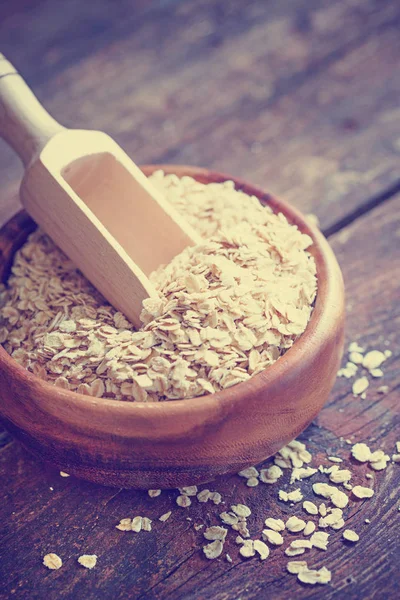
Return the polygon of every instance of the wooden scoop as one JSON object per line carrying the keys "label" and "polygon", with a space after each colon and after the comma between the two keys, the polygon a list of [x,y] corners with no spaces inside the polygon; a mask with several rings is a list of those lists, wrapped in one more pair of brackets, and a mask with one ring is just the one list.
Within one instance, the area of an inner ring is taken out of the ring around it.
{"label": "wooden scoop", "polygon": [[41,105],[15,68],[0,53],[0,134],[22,159],[26,170],[22,181],[20,193],[22,203],[32,217],[115,308],[121,311],[134,325],[139,326],[142,300],[157,293],[148,278],[151,272],[169,261],[186,247],[201,242],[201,238],[180,216],[118,145],[106,134],[98,131],[68,130],[55,121]]}

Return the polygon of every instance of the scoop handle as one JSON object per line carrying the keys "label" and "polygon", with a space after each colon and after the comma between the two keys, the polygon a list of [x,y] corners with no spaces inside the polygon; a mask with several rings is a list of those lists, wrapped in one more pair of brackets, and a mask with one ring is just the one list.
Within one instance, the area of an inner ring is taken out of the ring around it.
{"label": "scoop handle", "polygon": [[13,65],[0,52],[0,136],[16,151],[26,167],[32,161],[54,135],[66,129],[52,118],[40,103]]}

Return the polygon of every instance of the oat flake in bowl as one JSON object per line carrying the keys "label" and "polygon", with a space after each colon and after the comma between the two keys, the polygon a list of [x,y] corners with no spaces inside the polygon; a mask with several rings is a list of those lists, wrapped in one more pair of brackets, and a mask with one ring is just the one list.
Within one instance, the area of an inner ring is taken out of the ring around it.
{"label": "oat flake in bowl", "polygon": [[149,178],[204,238],[204,244],[187,249],[164,268],[153,274],[152,279],[160,295],[158,299],[146,299],[142,316],[143,328],[136,332],[122,314],[111,307],[43,232],[35,231],[16,255],[7,287],[0,295],[0,341],[15,360],[39,377],[66,389],[93,396],[133,401],[154,401],[189,398],[215,392],[247,380],[276,361],[304,331],[310,318],[317,288],[315,260],[307,250],[312,244],[311,237],[302,233],[283,216],[260,204],[259,199],[234,189],[233,182],[203,184],[187,176],[180,178],[157,171]]}

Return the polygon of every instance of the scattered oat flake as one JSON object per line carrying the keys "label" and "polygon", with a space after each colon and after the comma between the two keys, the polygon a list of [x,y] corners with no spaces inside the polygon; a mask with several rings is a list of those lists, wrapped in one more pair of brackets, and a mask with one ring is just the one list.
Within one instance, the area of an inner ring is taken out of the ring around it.
{"label": "scattered oat flake", "polygon": [[358,365],[363,363],[364,358],[362,354],[358,352],[351,352],[349,355],[349,361],[353,363]]}
{"label": "scattered oat flake", "polygon": [[288,493],[284,490],[279,490],[278,495],[279,499],[282,501],[287,502],[289,501],[288,497]]}
{"label": "scattered oat flake", "polygon": [[357,485],[359,486],[354,486],[352,490],[353,495],[360,499],[368,499],[374,496],[374,490],[371,489],[363,486]]}
{"label": "scattered oat flake", "polygon": [[148,495],[152,498],[158,497],[161,493],[161,489],[157,489],[155,490],[148,490]]}
{"label": "scattered oat flake", "polygon": [[341,527],[342,521],[344,524],[343,517],[343,512],[340,508],[335,508],[330,511],[327,515],[319,519],[319,527],[321,528],[334,527],[339,523]]}
{"label": "scattered oat flake", "polygon": [[244,543],[245,540],[244,540],[240,535],[235,538],[235,543],[239,545]]}
{"label": "scattered oat flake", "polygon": [[289,561],[286,566],[287,570],[290,574],[297,574],[301,571],[305,569],[308,569],[307,562],[305,561]]}
{"label": "scattered oat flake", "polygon": [[304,554],[305,552],[305,548],[294,548],[290,546],[285,550],[285,555],[291,557]]}
{"label": "scattered oat flake", "polygon": [[369,352],[364,356],[362,364],[364,368],[368,369],[370,371],[379,368],[386,359],[385,354],[376,350],[374,350]]}
{"label": "scattered oat flake", "polygon": [[242,556],[246,558],[250,558],[254,556],[256,552],[254,548],[254,541],[252,540],[244,540],[239,552]]}
{"label": "scattered oat flake", "polygon": [[345,523],[344,519],[342,518],[339,519],[339,520],[334,523],[331,524],[331,528],[335,530],[338,530],[344,527]]}
{"label": "scattered oat flake", "polygon": [[328,456],[328,460],[335,463],[342,463],[343,461],[344,460],[338,457],[332,456]]}
{"label": "scattered oat flake", "polygon": [[260,558],[261,561],[266,560],[268,557],[270,553],[270,549],[268,547],[263,541],[259,540],[254,540],[253,545],[254,550],[259,554]]}
{"label": "scattered oat flake", "polygon": [[251,477],[247,479],[246,484],[249,487],[255,487],[259,485],[259,481],[257,477]]}
{"label": "scattered oat flake", "polygon": [[131,531],[138,533],[142,530],[142,525],[143,519],[141,516],[137,516],[133,518],[131,524]]}
{"label": "scattered oat flake", "polygon": [[220,493],[218,492],[210,492],[210,499],[215,505],[219,505],[222,501],[222,498]]}
{"label": "scattered oat flake", "polygon": [[233,524],[232,527],[233,530],[238,532],[243,538],[249,538],[250,534],[247,526],[246,521],[243,517],[237,524]]}
{"label": "scattered oat flake", "polygon": [[303,501],[303,496],[299,488],[295,490],[288,493],[283,490],[279,490],[278,495],[280,500],[287,502],[292,502],[296,503],[301,501],[302,499]]}
{"label": "scattered oat flake", "polygon": [[369,461],[371,463],[381,462],[382,460],[387,461],[389,460],[389,456],[385,455],[384,451],[379,449],[379,450],[374,451],[371,455]]}
{"label": "scattered oat flake", "polygon": [[191,505],[191,501],[189,496],[185,495],[180,495],[176,498],[176,502],[178,506],[185,508],[189,507]]}
{"label": "scattered oat flake", "polygon": [[345,367],[339,369],[337,373],[338,378],[339,377],[345,377],[346,379],[350,379],[356,375],[358,367],[354,363],[348,362]]}
{"label": "scattered oat flake", "polygon": [[221,555],[223,548],[223,544],[220,540],[216,540],[204,546],[203,547],[203,552],[208,559],[213,559],[217,558]]}
{"label": "scattered oat flake", "polygon": [[370,370],[370,372],[371,376],[375,378],[379,378],[383,377],[384,374],[382,370],[378,368],[376,369],[374,369]]}
{"label": "scattered oat flake", "polygon": [[314,483],[313,486],[313,490],[315,494],[323,496],[325,498],[329,498],[334,505],[339,508],[344,508],[348,503],[348,496],[343,492],[339,490],[335,487],[324,483]]}
{"label": "scattered oat flake", "polygon": [[43,558],[43,563],[48,569],[53,570],[57,570],[61,568],[62,564],[62,560],[57,554],[53,553],[48,553],[50,554],[46,554]]}
{"label": "scattered oat flake", "polygon": [[369,462],[371,455],[371,451],[369,447],[364,443],[357,443],[352,446],[351,451],[352,456],[359,462],[365,463],[364,462]]}
{"label": "scattered oat flake", "polygon": [[81,555],[78,559],[78,563],[84,567],[88,569],[92,569],[96,566],[97,560],[97,555],[93,554],[94,555],[90,555],[84,554],[85,555]]}
{"label": "scattered oat flake", "polygon": [[342,534],[343,538],[347,541],[354,542],[354,543],[358,541],[360,539],[358,534],[352,530],[348,529],[345,529]]}
{"label": "scattered oat flake", "polygon": [[282,470],[279,466],[275,464],[266,469],[261,469],[260,472],[259,478],[262,483],[271,484],[275,483],[283,474]]}
{"label": "scattered oat flake", "polygon": [[65,478],[70,477],[70,474],[66,473],[67,472],[60,471],[60,473],[59,473],[61,477]]}
{"label": "scattered oat flake", "polygon": [[223,522],[224,523],[228,525],[235,525],[239,522],[239,518],[238,517],[235,513],[231,512],[224,512],[219,514],[220,518]]}
{"label": "scattered oat flake", "polygon": [[367,378],[368,377],[363,376],[354,381],[353,385],[352,386],[352,393],[357,396],[357,395],[361,395],[362,393],[366,391],[369,386],[369,382]]}
{"label": "scattered oat flake", "polygon": [[254,467],[249,467],[239,472],[238,475],[247,479],[251,478],[252,477],[258,477],[259,473],[257,469]]}
{"label": "scattered oat flake", "polygon": [[226,557],[227,562],[232,563],[233,561],[230,555],[229,555],[227,552]]}
{"label": "scattered oat flake", "polygon": [[315,525],[312,521],[308,521],[303,531],[303,535],[306,536],[308,536],[315,532],[316,527]]}
{"label": "scattered oat flake", "polygon": [[282,545],[284,541],[282,535],[277,531],[276,531],[269,529],[264,529],[262,532],[262,536],[264,540],[275,546]]}
{"label": "scattered oat flake", "polygon": [[390,460],[390,456],[386,454],[381,450],[377,450],[371,454],[371,456],[369,460],[370,464],[369,466],[374,470],[377,471],[384,470],[387,466],[387,465]]}
{"label": "scattered oat flake", "polygon": [[323,567],[317,571],[318,570],[313,570],[305,569],[300,571],[297,576],[298,580],[303,583],[313,585],[317,583],[320,584],[328,584],[331,580],[331,572],[325,567]]}
{"label": "scattered oat flake", "polygon": [[321,503],[319,506],[318,510],[319,514],[323,517],[327,515],[327,509],[325,503]]}
{"label": "scattered oat flake", "polygon": [[132,529],[132,519],[130,518],[123,518],[125,519],[121,519],[119,523],[116,527],[118,529],[122,531],[131,531]]}
{"label": "scattered oat flake", "polygon": [[334,483],[346,483],[351,479],[352,475],[351,471],[347,469],[339,469],[332,471],[329,475],[329,479]]}
{"label": "scattered oat flake", "polygon": [[189,486],[187,487],[179,488],[179,490],[180,494],[188,496],[196,496],[197,492],[198,494],[197,486]]}
{"label": "scattered oat flake", "polygon": [[286,529],[291,532],[298,532],[302,531],[305,527],[306,526],[306,522],[304,520],[300,519],[296,516],[291,516],[286,522]]}
{"label": "scattered oat flake", "polygon": [[311,515],[317,515],[318,513],[318,507],[312,502],[307,500],[305,501],[304,501],[302,506],[307,513]]}
{"label": "scattered oat flake", "polygon": [[279,531],[283,531],[285,529],[285,525],[283,521],[283,520],[270,517],[268,517],[264,522],[265,526],[270,529],[279,532]]}
{"label": "scattered oat flake", "polygon": [[245,505],[241,504],[231,505],[231,509],[237,516],[246,518],[250,516],[251,512],[250,508]]}
{"label": "scattered oat flake", "polygon": [[212,527],[207,527],[203,534],[206,539],[209,540],[217,540],[224,541],[226,537],[227,533],[228,530],[226,528],[218,526],[210,526]]}
{"label": "scattered oat flake", "polygon": [[151,526],[152,520],[146,517],[143,517],[142,520],[141,530],[149,532],[153,529],[152,528]]}
{"label": "scattered oat flake", "polygon": [[168,512],[163,514],[159,517],[159,521],[163,522],[167,521],[170,517],[172,513],[172,511],[168,511]]}
{"label": "scattered oat flake", "polygon": [[318,549],[326,551],[327,549],[329,534],[325,532],[319,531],[317,531],[311,536],[310,541],[313,547],[315,547]]}
{"label": "scattered oat flake", "polygon": [[293,484],[294,482],[308,478],[317,473],[317,469],[314,469],[310,467],[301,467],[299,468],[293,468],[291,473],[290,484]]}
{"label": "scattered oat flake", "polygon": [[348,348],[348,352],[350,353],[353,352],[364,353],[365,351],[366,350],[357,343],[358,342],[351,342]]}
{"label": "scattered oat flake", "polygon": [[211,494],[210,490],[206,489],[205,489],[197,493],[197,500],[201,503],[207,503],[210,498]]}

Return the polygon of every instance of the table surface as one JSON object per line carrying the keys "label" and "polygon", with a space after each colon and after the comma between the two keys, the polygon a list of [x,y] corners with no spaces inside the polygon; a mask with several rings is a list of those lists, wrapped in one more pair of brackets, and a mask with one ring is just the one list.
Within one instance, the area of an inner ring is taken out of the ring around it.
{"label": "table surface", "polygon": [[[352,396],[350,381],[339,378],[326,406],[302,437],[313,452],[314,464],[327,464],[326,455],[350,456],[346,440],[361,441],[392,454],[399,435],[399,344],[400,186],[398,175],[400,152],[399,3],[391,0],[223,0],[99,0],[90,3],[79,0],[16,0],[0,4],[0,48],[18,67],[51,113],[67,126],[106,130],[140,163],[187,163],[236,174],[290,200],[304,212],[316,214],[342,266],[347,292],[347,342],[358,340],[365,348],[392,349],[393,357],[384,365],[384,379],[372,382],[365,401]],[[343,544],[337,531],[326,553],[313,550],[308,563],[333,570],[332,584],[323,588],[302,585],[286,573],[283,552],[274,550],[267,562],[240,559],[231,533],[226,548],[233,560],[208,561],[201,552],[202,536],[192,525],[217,523],[221,507],[194,503],[188,510],[175,506],[176,491],[165,492],[151,500],[145,492],[110,489],[68,478],[32,458],[4,432],[0,449],[1,493],[0,597],[24,599],[203,599],[304,598],[391,599],[399,588],[398,496],[400,467],[392,463],[374,478],[375,497],[365,503],[350,502],[346,524],[360,533],[361,541],[351,548]],[[290,514],[293,510],[277,500],[277,490],[287,484],[286,474],[281,485],[248,488],[238,476],[223,477],[212,484],[226,503],[241,502],[252,507],[251,535],[259,536],[266,515]],[[22,171],[14,155],[0,143],[1,224],[18,209],[12,198]],[[127,534],[114,529],[120,518],[139,514],[155,519],[172,508],[174,514],[165,524],[156,523],[151,533]],[[40,561],[48,551],[62,555],[65,565],[58,571],[47,571]],[[100,556],[95,571],[84,570],[75,560],[83,552]],[[365,484],[365,467],[352,464],[355,482]],[[300,484],[308,498],[311,486]],[[384,383],[387,393],[376,391]]]}

